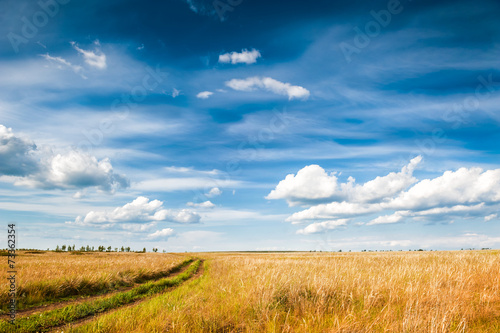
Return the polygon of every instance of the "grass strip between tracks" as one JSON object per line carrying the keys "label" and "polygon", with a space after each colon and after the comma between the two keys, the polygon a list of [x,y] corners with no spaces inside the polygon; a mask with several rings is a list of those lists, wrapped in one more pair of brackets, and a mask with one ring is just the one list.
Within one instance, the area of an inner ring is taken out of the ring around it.
{"label": "grass strip between tracks", "polygon": [[144,298],[161,292],[172,287],[176,287],[193,276],[197,271],[201,263],[201,260],[197,260],[187,268],[187,270],[172,278],[167,278],[152,282],[147,282],[128,291],[112,295],[112,296],[72,305],[15,320],[13,324],[7,321],[0,322],[0,332],[38,332],[47,330],[51,328],[70,323],[80,319],[111,310],[137,301]]}

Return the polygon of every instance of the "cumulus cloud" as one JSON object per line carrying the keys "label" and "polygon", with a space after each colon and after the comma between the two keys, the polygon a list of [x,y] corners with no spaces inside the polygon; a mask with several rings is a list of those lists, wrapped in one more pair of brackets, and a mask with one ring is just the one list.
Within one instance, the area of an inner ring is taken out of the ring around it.
{"label": "cumulus cloud", "polygon": [[199,93],[196,95],[197,98],[202,99],[208,99],[212,94],[213,96],[213,92],[208,91],[204,91]]}
{"label": "cumulus cloud", "polygon": [[367,223],[367,225],[384,224],[398,223],[399,222],[403,219],[403,217],[400,212],[396,212],[395,214],[389,215],[380,216]]}
{"label": "cumulus cloud", "polygon": [[175,234],[174,230],[170,228],[164,228],[166,229],[159,230],[153,233],[148,235],[147,238],[152,239],[165,239]]}
{"label": "cumulus cloud", "polygon": [[71,42],[71,44],[76,51],[80,53],[83,57],[86,64],[92,67],[99,69],[106,69],[107,65],[106,60],[106,56],[100,49],[100,45],[98,41],[93,42],[96,46],[95,51],[91,51],[82,49],[78,47],[78,46],[75,42]]}
{"label": "cumulus cloud", "polygon": [[305,235],[318,233],[322,233],[329,230],[335,229],[341,226],[345,226],[347,224],[348,220],[349,219],[341,219],[339,220],[333,220],[313,223],[309,225],[303,229],[298,230],[296,233]]}
{"label": "cumulus cloud", "polygon": [[485,215],[484,220],[487,222],[498,218],[498,214],[492,214],[490,215],[486,216]]}
{"label": "cumulus cloud", "polygon": [[37,172],[39,168],[35,155],[37,148],[33,141],[28,139],[15,136],[11,128],[0,125],[0,175],[19,176],[25,176]]}
{"label": "cumulus cloud", "polygon": [[246,50],[248,49],[243,49],[241,53],[235,52],[227,53],[219,55],[219,62],[222,63],[227,63],[236,64],[240,63],[251,64],[256,63],[257,59],[261,57],[261,55],[259,51],[255,49],[253,49],[250,51]]}
{"label": "cumulus cloud", "polygon": [[75,189],[80,188],[95,187],[103,191],[112,192],[118,188],[125,188],[129,186],[129,181],[125,176],[114,173],[113,168],[108,158],[100,160],[93,156],[76,151],[70,151],[69,153],[63,154],[59,154],[52,156],[42,164],[39,172],[17,180],[15,184],[29,187],[47,189]]}
{"label": "cumulus cloud", "polygon": [[218,196],[222,194],[222,192],[218,187],[214,187],[205,195],[208,197],[213,197]]}
{"label": "cumulus cloud", "polygon": [[[406,219],[413,220],[441,220],[453,217],[482,217],[487,221],[495,218],[500,204],[500,169],[486,170],[479,168],[461,168],[455,171],[446,171],[439,177],[419,181],[413,177],[413,172],[421,161],[421,157],[416,157],[399,172],[376,178],[361,185],[356,184],[352,177],[345,183],[339,183],[335,173],[328,174],[324,169],[316,165],[303,168],[295,175],[288,175],[266,198],[271,199],[286,199],[290,206],[301,205],[310,207],[291,215],[286,220],[293,223],[312,221],[309,231],[324,232],[328,223],[322,224],[324,220],[347,219],[363,219],[363,216],[377,214],[378,216],[369,220],[366,225],[388,224],[402,222]],[[306,228],[299,232],[307,235]]]}
{"label": "cumulus cloud", "polygon": [[340,202],[335,202],[317,205],[305,210],[293,214],[286,220],[293,223],[299,223],[303,221],[321,219],[328,219],[342,217],[354,217],[374,213],[383,210],[380,204],[368,204],[352,203],[344,201]]}
{"label": "cumulus cloud", "polygon": [[104,226],[109,227],[116,224],[127,223],[174,222],[186,224],[191,223],[199,223],[200,217],[196,212],[186,209],[179,210],[163,209],[163,202],[158,200],[150,200],[145,197],[141,196],[121,207],[117,207],[111,211],[91,211],[84,216],[78,216],[74,222],[66,222],[70,224],[85,225]]}
{"label": "cumulus cloud", "polygon": [[14,185],[45,189],[82,189],[92,187],[108,192],[112,192],[119,188],[125,188],[129,186],[129,181],[125,176],[115,173],[109,159],[105,158],[100,160],[93,156],[76,151],[72,151],[62,154],[55,154],[49,149],[40,150],[31,140],[16,136],[10,128],[0,125],[0,175],[14,176]]}
{"label": "cumulus cloud", "polygon": [[210,201],[204,201],[206,202],[198,203],[189,202],[188,201],[187,206],[191,207],[202,208],[213,208],[216,206]]}
{"label": "cumulus cloud", "polygon": [[318,165],[313,165],[307,166],[300,170],[296,175],[292,174],[287,175],[266,198],[269,199],[285,199],[290,206],[305,205],[309,205],[334,201],[347,201],[353,203],[361,203],[378,201],[389,198],[407,188],[418,180],[413,177],[413,172],[422,159],[420,155],[411,160],[407,166],[403,167],[401,171],[397,173],[392,172],[385,176],[376,178],[361,185],[355,184],[355,178],[349,177],[347,183],[339,183],[336,173],[328,173]]}
{"label": "cumulus cloud", "polygon": [[480,168],[461,168],[456,171],[447,171],[441,176],[434,179],[425,179],[418,183],[409,190],[403,193],[391,202],[390,206],[395,208],[404,209],[422,210],[435,207],[452,206],[463,204],[468,205],[483,202],[500,202],[500,169],[484,171]]}
{"label": "cumulus cloud", "polygon": [[226,85],[234,90],[241,91],[253,91],[257,89],[262,89],[280,95],[284,95],[288,96],[289,100],[296,99],[301,99],[305,100],[310,96],[310,92],[306,89],[300,86],[295,86],[288,83],[284,83],[269,77],[259,77],[251,77],[244,79],[233,79],[225,83]]}

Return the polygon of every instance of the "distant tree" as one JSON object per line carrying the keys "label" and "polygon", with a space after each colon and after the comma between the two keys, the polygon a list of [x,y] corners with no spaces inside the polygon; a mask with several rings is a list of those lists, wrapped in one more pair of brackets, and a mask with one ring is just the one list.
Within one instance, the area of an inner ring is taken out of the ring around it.
{"label": "distant tree", "polygon": [[167,250],[163,249],[163,253],[166,253],[166,251]]}
{"label": "distant tree", "polygon": [[130,252],[130,247],[126,247],[126,252]]}
{"label": "distant tree", "polygon": [[142,252],[145,253],[146,252],[146,248],[144,247]]}
{"label": "distant tree", "polygon": [[122,252],[126,251],[125,250],[123,246],[122,246],[120,250]]}
{"label": "distant tree", "polygon": [[58,252],[60,251],[59,244],[58,246],[57,244],[56,249],[55,251]]}
{"label": "distant tree", "polygon": [[61,250],[64,251],[66,250],[66,245],[62,245]]}
{"label": "distant tree", "polygon": [[153,252],[156,252],[154,253],[158,252],[158,248],[153,248]]}
{"label": "distant tree", "polygon": [[86,251],[89,252],[91,251],[91,248],[88,244],[86,247]]}
{"label": "distant tree", "polygon": [[111,252],[112,247],[110,246],[108,246],[107,251],[107,252]]}
{"label": "distant tree", "polygon": [[94,246],[92,246],[92,252],[94,252]]}

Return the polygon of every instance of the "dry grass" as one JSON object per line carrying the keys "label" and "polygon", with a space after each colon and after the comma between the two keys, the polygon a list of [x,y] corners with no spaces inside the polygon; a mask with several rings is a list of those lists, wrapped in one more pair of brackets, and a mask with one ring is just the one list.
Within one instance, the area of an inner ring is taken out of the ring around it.
{"label": "dry grass", "polygon": [[[185,260],[185,256],[171,254],[149,253],[98,253],[75,255],[68,253],[61,253],[49,252],[38,254],[33,254],[22,252],[16,259],[18,295],[19,308],[63,297],[74,295],[87,295],[113,289],[119,286],[124,286],[152,278],[168,270]],[[0,291],[0,303],[6,305],[8,301],[7,283],[2,283]]]}
{"label": "dry grass", "polygon": [[458,252],[429,252],[314,254],[202,254],[208,259],[206,272],[202,278],[186,284],[170,293],[155,298],[136,307],[124,309],[102,317],[78,330],[84,332],[372,332],[500,332],[500,256],[498,251],[462,251]]}

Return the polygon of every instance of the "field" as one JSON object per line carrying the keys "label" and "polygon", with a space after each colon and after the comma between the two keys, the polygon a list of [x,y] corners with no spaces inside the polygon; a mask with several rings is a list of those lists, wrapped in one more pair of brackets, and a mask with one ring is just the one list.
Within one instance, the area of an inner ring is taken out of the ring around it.
{"label": "field", "polygon": [[[19,257],[19,289],[25,295],[19,295],[20,308],[14,325],[7,323],[7,317],[3,314],[0,331],[7,332],[63,331],[68,332],[500,332],[500,252],[492,250],[479,251],[431,252],[315,253],[199,253],[181,254],[99,253],[76,255],[49,252],[35,255],[26,254]],[[83,280],[89,288],[71,288],[66,286],[76,284],[82,285]],[[6,297],[4,288],[0,296]]]}

